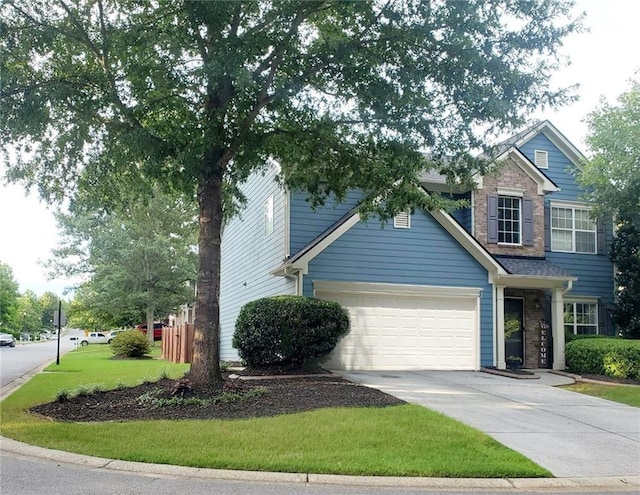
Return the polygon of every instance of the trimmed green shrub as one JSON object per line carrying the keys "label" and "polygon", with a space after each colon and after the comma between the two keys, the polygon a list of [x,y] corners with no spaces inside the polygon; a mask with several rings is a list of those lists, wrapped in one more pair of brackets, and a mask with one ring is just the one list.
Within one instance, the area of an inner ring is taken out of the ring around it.
{"label": "trimmed green shrub", "polygon": [[640,341],[634,340],[611,338],[602,338],[600,339],[578,339],[567,344],[565,348],[565,357],[568,370],[580,374],[597,374],[620,378],[640,379]]}
{"label": "trimmed green shrub", "polygon": [[565,344],[575,340],[589,339],[606,338],[612,338],[608,335],[598,334],[577,334],[565,332]]}
{"label": "trimmed green shrub", "polygon": [[111,349],[117,357],[139,358],[149,354],[151,350],[151,346],[146,336],[142,332],[135,330],[127,330],[116,335],[111,342]]}
{"label": "trimmed green shrub", "polygon": [[325,356],[333,350],[339,339],[348,332],[349,324],[348,314],[338,303],[300,296],[274,296],[253,301],[243,306],[237,319],[232,343],[248,366],[257,368],[274,366],[293,367],[300,367],[311,360]]}

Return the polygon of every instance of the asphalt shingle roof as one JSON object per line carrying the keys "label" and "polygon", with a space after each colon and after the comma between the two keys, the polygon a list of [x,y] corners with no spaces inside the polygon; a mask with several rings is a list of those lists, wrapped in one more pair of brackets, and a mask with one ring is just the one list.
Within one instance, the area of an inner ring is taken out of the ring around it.
{"label": "asphalt shingle roof", "polygon": [[572,274],[562,268],[555,265],[543,259],[496,257],[497,261],[511,274],[515,275],[566,278],[574,278]]}

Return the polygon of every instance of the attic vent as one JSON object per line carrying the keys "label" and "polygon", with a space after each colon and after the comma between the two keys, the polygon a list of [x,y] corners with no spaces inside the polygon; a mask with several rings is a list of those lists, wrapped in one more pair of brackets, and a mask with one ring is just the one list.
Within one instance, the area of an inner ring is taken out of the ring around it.
{"label": "attic vent", "polygon": [[548,167],[548,153],[547,151],[539,150],[535,150],[535,165],[539,168],[543,169],[547,169]]}
{"label": "attic vent", "polygon": [[410,227],[410,214],[407,210],[407,212],[403,212],[398,214],[394,217],[394,228],[403,229],[409,229]]}

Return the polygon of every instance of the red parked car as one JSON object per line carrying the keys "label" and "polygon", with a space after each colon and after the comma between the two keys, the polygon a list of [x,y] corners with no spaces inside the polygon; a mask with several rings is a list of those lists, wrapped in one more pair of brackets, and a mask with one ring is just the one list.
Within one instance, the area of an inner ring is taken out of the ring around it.
{"label": "red parked car", "polygon": [[[163,329],[167,329],[170,327],[164,323],[160,323],[156,322],[154,325],[154,340],[161,340],[162,334]],[[142,332],[146,335],[147,331],[147,323],[137,325],[136,329]]]}

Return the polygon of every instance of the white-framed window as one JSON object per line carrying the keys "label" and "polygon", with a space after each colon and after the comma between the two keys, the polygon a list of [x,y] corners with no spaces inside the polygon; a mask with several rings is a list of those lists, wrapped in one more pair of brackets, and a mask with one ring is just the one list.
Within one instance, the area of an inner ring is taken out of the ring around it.
{"label": "white-framed window", "polygon": [[543,150],[535,150],[534,153],[534,160],[536,167],[543,169],[548,169],[548,152]]}
{"label": "white-framed window", "polygon": [[579,301],[565,301],[564,306],[564,322],[565,332],[576,334],[598,334],[598,304],[595,302]]}
{"label": "white-framed window", "polygon": [[498,244],[521,245],[521,238],[522,228],[521,197],[505,196],[498,196]]}
{"label": "white-framed window", "polygon": [[399,229],[410,229],[411,225],[411,216],[409,211],[405,211],[398,214],[394,217],[394,228]]}
{"label": "white-framed window", "polygon": [[264,204],[264,216],[265,236],[270,235],[274,230],[274,198],[272,193],[266,200]]}
{"label": "white-framed window", "polygon": [[595,220],[591,218],[589,209],[575,206],[565,205],[551,206],[551,250],[554,251],[593,254],[597,254],[597,229]]}

